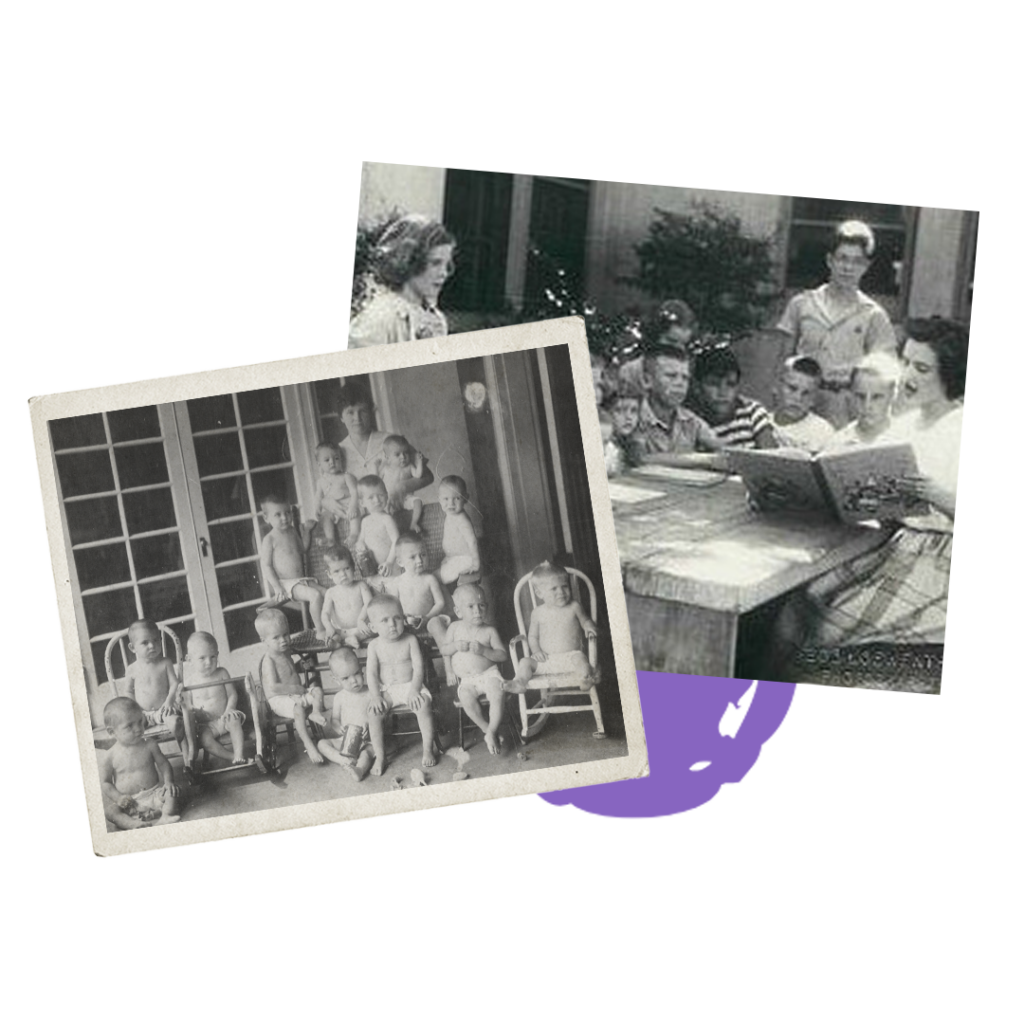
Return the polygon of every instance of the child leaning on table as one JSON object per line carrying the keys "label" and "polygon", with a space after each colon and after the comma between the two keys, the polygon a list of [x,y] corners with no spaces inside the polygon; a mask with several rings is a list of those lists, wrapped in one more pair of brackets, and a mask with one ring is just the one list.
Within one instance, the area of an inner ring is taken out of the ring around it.
{"label": "child leaning on table", "polygon": [[[552,674],[572,674],[581,687],[590,688],[596,683],[595,674],[585,651],[588,640],[597,635],[596,625],[586,614],[579,602],[573,599],[568,571],[546,560],[534,569],[530,583],[540,603],[533,609],[528,636],[530,655],[520,661],[517,675],[506,689],[522,693],[532,679]],[[534,686],[549,685],[541,679]]]}
{"label": "child leaning on table", "polygon": [[445,515],[442,537],[443,558],[437,570],[437,577],[444,585],[456,582],[461,576],[480,572],[481,566],[479,544],[473,524],[465,509],[468,499],[468,488],[464,478],[450,474],[441,480],[438,490],[439,502]]}
{"label": "child leaning on table", "polygon": [[740,393],[741,366],[734,352],[724,344],[701,352],[695,359],[693,365],[694,384],[687,402],[708,424],[722,443],[729,447],[756,448],[775,448],[777,443],[768,411],[758,402]]}
{"label": "child leaning on table", "polygon": [[130,625],[128,631],[128,647],[137,659],[126,667],[125,692],[127,697],[137,702],[145,716],[147,727],[165,723],[179,743],[184,740],[184,730],[180,714],[180,683],[173,660],[163,654],[161,631],[154,622],[141,618]]}
{"label": "child leaning on table", "polygon": [[359,510],[356,477],[344,471],[344,456],[339,445],[329,442],[322,442],[314,449],[319,473],[314,498],[314,508],[328,545],[339,541],[337,524],[343,521],[347,523],[347,543],[353,543],[358,535],[359,523]]}
{"label": "child leaning on table", "polygon": [[[215,639],[210,633],[197,631],[188,638],[186,660],[183,669],[184,682],[192,688],[207,681],[210,685],[187,690],[187,698],[190,702],[200,744],[210,754],[236,764],[245,764],[243,725],[246,715],[237,708],[238,694],[227,670],[218,666],[219,650]],[[230,739],[231,751],[224,747],[221,741],[226,734]]]}
{"label": "child leaning on table", "polygon": [[830,422],[812,411],[818,397],[822,374],[821,366],[811,357],[797,355],[788,358],[784,362],[775,387],[775,408],[770,417],[780,446],[799,448],[812,453],[817,453],[829,444],[835,432]]}
{"label": "child leaning on table", "polygon": [[[326,736],[318,742],[318,748],[326,759],[347,769],[357,781],[362,781],[370,770],[375,775],[380,775],[384,767],[384,741],[383,718],[369,715],[371,696],[356,654],[350,648],[342,648],[332,653],[329,660],[330,674],[341,688],[334,696],[331,715],[325,730]],[[359,729],[361,733],[351,753],[346,752],[346,729]]]}
{"label": "child leaning on table", "polygon": [[160,750],[158,741],[144,736],[147,723],[145,713],[137,702],[127,697],[115,697],[104,707],[104,723],[107,733],[116,741],[100,761],[100,778],[105,816],[108,821],[122,829],[135,829],[152,823],[167,824],[180,820],[177,810],[178,787],[174,784],[171,766]]}
{"label": "child leaning on table", "polygon": [[643,460],[643,445],[639,437],[640,413],[645,394],[639,383],[628,378],[621,381],[617,390],[606,397],[602,411],[611,425],[605,448],[605,467],[610,477],[626,470],[640,466]]}
{"label": "child leaning on table", "polygon": [[324,761],[311,736],[307,719],[322,727],[327,723],[323,713],[323,692],[320,686],[312,686],[308,694],[303,686],[290,656],[291,640],[287,619],[281,609],[266,609],[257,615],[254,624],[264,649],[264,654],[259,663],[259,674],[267,702],[275,714],[294,721],[295,728],[312,763],[319,764]]}

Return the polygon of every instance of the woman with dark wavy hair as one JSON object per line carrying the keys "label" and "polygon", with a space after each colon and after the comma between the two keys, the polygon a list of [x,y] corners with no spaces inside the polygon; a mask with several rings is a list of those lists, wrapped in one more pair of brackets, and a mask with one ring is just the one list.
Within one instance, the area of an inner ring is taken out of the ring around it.
{"label": "woman with dark wavy hair", "polygon": [[441,291],[452,272],[455,240],[442,224],[419,215],[407,215],[394,220],[383,229],[375,244],[371,259],[375,287],[365,306],[350,322],[349,348],[395,343],[421,338],[444,336],[448,333],[447,321],[436,305]]}
{"label": "woman with dark wavy hair", "polygon": [[965,325],[938,318],[907,322],[907,338],[903,346],[901,387],[905,411],[880,440],[909,443],[914,451],[919,475],[897,482],[903,492],[928,504],[925,514],[905,516],[885,545],[823,576],[808,587],[803,609],[792,608],[780,622],[784,638],[799,645],[802,639],[817,648],[837,648],[874,643],[893,644],[942,644],[944,640],[969,334]]}

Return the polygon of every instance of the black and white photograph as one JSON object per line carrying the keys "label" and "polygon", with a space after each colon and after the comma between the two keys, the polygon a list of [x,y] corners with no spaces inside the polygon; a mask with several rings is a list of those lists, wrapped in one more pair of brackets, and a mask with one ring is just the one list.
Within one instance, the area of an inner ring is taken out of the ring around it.
{"label": "black and white photograph", "polygon": [[643,671],[939,693],[941,681],[979,216],[973,211],[446,168],[363,163],[348,346],[360,348],[574,314],[585,320],[636,664]]}
{"label": "black and white photograph", "polygon": [[117,852],[413,808],[638,777],[647,765],[582,321],[566,319],[452,339],[441,348],[432,341],[36,399],[33,412],[96,850]]}

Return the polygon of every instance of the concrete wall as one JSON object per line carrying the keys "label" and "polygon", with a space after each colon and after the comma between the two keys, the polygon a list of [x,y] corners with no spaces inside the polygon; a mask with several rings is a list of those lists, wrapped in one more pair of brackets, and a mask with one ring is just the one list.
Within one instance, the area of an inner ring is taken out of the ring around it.
{"label": "concrete wall", "polygon": [[437,168],[364,162],[362,170],[362,177],[359,214],[360,221],[372,221],[380,219],[396,208],[404,213],[416,213],[440,220],[443,214],[446,171],[442,168]]}
{"label": "concrete wall", "polygon": [[616,278],[635,272],[638,266],[633,247],[644,238],[658,208],[679,213],[689,211],[698,200],[711,203],[738,217],[748,231],[764,237],[772,237],[780,241],[786,202],[781,196],[611,182],[596,181],[592,183],[587,245],[586,286],[589,295],[606,309],[616,312],[632,304],[651,304],[651,300],[638,291],[618,282]]}

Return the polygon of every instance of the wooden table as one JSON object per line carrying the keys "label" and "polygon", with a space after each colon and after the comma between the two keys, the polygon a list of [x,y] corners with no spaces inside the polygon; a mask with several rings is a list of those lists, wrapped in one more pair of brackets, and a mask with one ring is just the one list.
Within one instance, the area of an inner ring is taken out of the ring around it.
{"label": "wooden table", "polygon": [[827,518],[761,513],[750,510],[741,479],[702,471],[647,467],[609,481],[636,667],[642,671],[733,677],[735,671],[737,639],[740,616],[885,542],[886,532],[867,526],[852,527]]}

